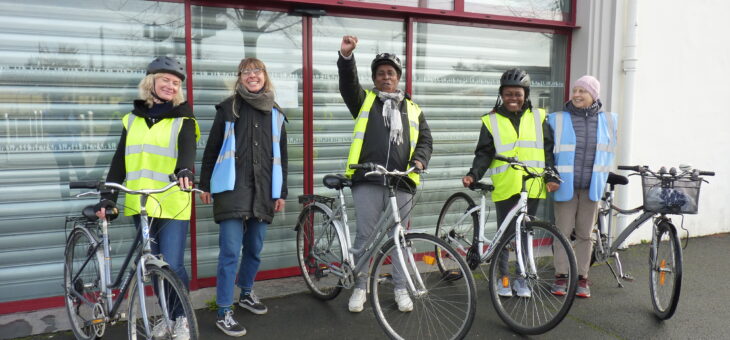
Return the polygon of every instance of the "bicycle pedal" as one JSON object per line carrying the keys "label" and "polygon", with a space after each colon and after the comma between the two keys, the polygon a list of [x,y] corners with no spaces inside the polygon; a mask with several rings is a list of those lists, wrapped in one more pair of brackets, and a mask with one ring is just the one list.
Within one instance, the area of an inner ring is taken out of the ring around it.
{"label": "bicycle pedal", "polygon": [[378,278],[378,283],[380,283],[388,281],[392,281],[392,274],[390,273],[382,273],[384,274],[380,274]]}
{"label": "bicycle pedal", "polygon": [[622,279],[626,281],[633,282],[635,278],[630,274],[627,273],[622,276]]}
{"label": "bicycle pedal", "polygon": [[320,268],[316,269],[314,273],[316,278],[319,279],[326,277],[327,277],[330,272],[330,269],[325,267],[326,268]]}
{"label": "bicycle pedal", "polygon": [[459,270],[448,270],[442,274],[442,278],[446,281],[455,281],[460,279],[463,278],[463,273]]}

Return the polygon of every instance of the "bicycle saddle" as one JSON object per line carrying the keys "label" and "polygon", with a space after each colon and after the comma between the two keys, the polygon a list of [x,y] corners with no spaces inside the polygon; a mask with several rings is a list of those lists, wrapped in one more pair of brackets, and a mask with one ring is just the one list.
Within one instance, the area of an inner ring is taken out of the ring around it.
{"label": "bicycle saddle", "polygon": [[351,180],[347,178],[340,174],[333,175],[328,173],[323,179],[323,183],[327,188],[339,190],[343,189],[345,187],[350,187],[352,184]]}
{"label": "bicycle saddle", "polygon": [[609,172],[607,183],[611,185],[624,185],[628,184],[628,178],[622,175],[619,175],[612,172]]}

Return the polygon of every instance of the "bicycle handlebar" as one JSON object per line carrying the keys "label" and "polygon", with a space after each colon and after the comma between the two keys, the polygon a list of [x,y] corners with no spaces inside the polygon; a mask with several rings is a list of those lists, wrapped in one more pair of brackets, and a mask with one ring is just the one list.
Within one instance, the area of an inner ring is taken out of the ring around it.
{"label": "bicycle handlebar", "polygon": [[675,168],[671,168],[668,172],[665,167],[661,167],[659,171],[657,172],[652,171],[648,166],[644,166],[634,165],[636,166],[619,165],[617,169],[622,170],[632,171],[643,175],[645,174],[649,174],[654,177],[662,178],[662,177],[666,178],[670,177],[675,178],[694,177],[693,178],[700,176],[714,176],[716,172],[712,171],[703,171],[696,169],[692,169],[691,166],[685,165],[680,165],[680,169],[682,172],[678,174]]}
{"label": "bicycle handlebar", "polygon": [[[171,174],[170,182],[165,187],[158,189],[152,189],[132,190],[120,184],[112,182],[96,181],[85,181],[69,182],[69,189],[96,189],[100,191],[107,189],[115,189],[129,194],[150,195],[165,192],[178,184],[177,179]],[[180,190],[188,192],[195,192],[202,193],[202,190],[194,188]]]}
{"label": "bicycle handlebar", "polygon": [[377,175],[390,176],[406,176],[413,172],[420,173],[425,173],[425,171],[412,166],[405,171],[393,170],[389,171],[381,165],[370,162],[366,163],[358,164],[351,164],[349,167],[354,170],[366,170],[367,172],[365,176]]}
{"label": "bicycle handlebar", "polygon": [[498,160],[506,162],[510,164],[514,168],[519,167],[528,174],[528,176],[533,178],[542,177],[546,175],[551,174],[556,177],[559,178],[556,174],[549,169],[545,168],[543,173],[538,173],[531,169],[531,167],[526,164],[515,157],[506,157],[502,155],[495,154],[494,158]]}

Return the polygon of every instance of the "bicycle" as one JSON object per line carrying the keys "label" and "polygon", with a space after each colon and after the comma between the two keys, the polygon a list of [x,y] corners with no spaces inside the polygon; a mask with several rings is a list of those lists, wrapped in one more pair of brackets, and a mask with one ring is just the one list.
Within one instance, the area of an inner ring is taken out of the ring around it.
{"label": "bicycle", "polygon": [[[150,195],[165,192],[178,185],[175,176],[170,175],[171,182],[161,189],[132,190],[117,183],[96,181],[68,183],[71,189],[96,189],[96,192],[79,193],[76,197],[98,195],[103,192],[121,192],[140,195],[140,228],[113,283],[111,279],[111,262],[109,240],[109,221],[119,213],[115,209],[107,212],[107,217],[99,222],[93,205],[83,208],[82,217],[67,217],[67,223],[73,223],[73,228],[68,236],[65,249],[64,279],[65,303],[74,335],[83,340],[99,338],[104,335],[107,324],[112,325],[124,319],[126,314],[119,311],[128,290],[128,334],[130,339],[170,338],[175,321],[171,317],[171,311],[180,310],[186,319],[191,340],[198,339],[197,321],[189,297],[187,288],[162,258],[151,254],[151,240],[146,203]],[[200,190],[190,188],[187,192]]]}
{"label": "bicycle", "polygon": [[[429,234],[406,231],[402,225],[395,192],[398,179],[416,170],[412,167],[406,171],[388,171],[383,166],[367,163],[350,165],[352,169],[363,169],[368,171],[366,176],[381,175],[386,177],[390,203],[377,222],[379,227],[369,238],[362,249],[352,249],[344,193],[344,189],[353,185],[350,180],[341,175],[326,175],[323,180],[325,187],[338,191],[338,204],[333,198],[316,195],[299,195],[299,202],[305,204],[297,223],[297,256],[304,280],[315,297],[322,300],[334,299],[343,288],[350,289],[354,287],[356,277],[367,275],[371,303],[378,323],[392,339],[461,339],[465,337],[474,319],[476,307],[476,290],[474,280],[465,262],[449,245]],[[413,302],[413,311],[400,313],[394,299],[394,269],[404,273],[407,289]],[[445,275],[437,266],[435,257],[439,254],[445,255],[441,265],[449,270]]]}
{"label": "bicycle", "polygon": [[[480,192],[480,204],[476,205],[470,196],[459,191],[447,199],[439,215],[435,235],[455,247],[466,260],[472,270],[480,270],[480,274],[489,282],[490,295],[496,312],[503,321],[518,333],[531,335],[544,333],[558,325],[568,312],[574,300],[577,281],[576,260],[568,239],[551,223],[535,220],[528,213],[528,189],[525,185],[529,179],[543,177],[545,173],[538,173],[515,158],[496,155],[495,159],[506,162],[515,169],[523,170],[522,186],[518,203],[512,208],[491,239],[484,234],[487,227],[487,194],[495,189],[493,185],[475,182],[470,189]],[[569,263],[568,273],[557,273],[554,268],[554,253],[564,251]],[[551,295],[551,289],[556,280],[563,278],[567,284],[567,294],[561,296]],[[514,289],[515,285],[526,286],[530,292]],[[514,219],[518,232],[509,226]],[[558,279],[557,274],[567,275]],[[483,267],[484,263],[488,264],[488,270]],[[556,249],[555,244],[563,246]]]}
{"label": "bicycle", "polygon": [[[682,250],[675,226],[667,214],[697,214],[700,185],[704,180],[701,176],[714,176],[714,172],[694,170],[687,166],[680,166],[681,173],[677,174],[677,169],[671,168],[668,172],[664,166],[656,173],[647,166],[618,166],[619,170],[634,171],[633,175],[640,175],[642,180],[643,205],[633,209],[624,210],[613,204],[615,186],[628,184],[628,178],[614,173],[609,173],[607,188],[599,204],[597,221],[594,230],[594,250],[591,263],[606,263],[617,282],[619,287],[623,287],[622,280],[633,281],[633,277],[623,271],[618,250],[622,243],[636,230],[647,221],[653,218],[649,261],[650,273],[650,291],[655,315],[662,321],[671,318],[675,312],[679,301],[682,275]],[[611,228],[612,212],[623,215],[630,215],[640,212],[644,212],[630,223],[615,239],[611,237]],[[608,261],[611,257],[615,258],[616,271]]]}

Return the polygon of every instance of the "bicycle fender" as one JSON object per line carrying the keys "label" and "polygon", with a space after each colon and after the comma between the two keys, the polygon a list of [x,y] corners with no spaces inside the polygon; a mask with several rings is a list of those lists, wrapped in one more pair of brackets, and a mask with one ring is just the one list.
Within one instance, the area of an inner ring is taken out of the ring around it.
{"label": "bicycle fender", "polygon": [[[333,213],[331,209],[326,205],[318,202],[315,202],[309,205],[312,206],[310,205],[316,206],[322,209],[327,215],[332,216],[333,216]],[[297,222],[294,227],[294,230],[297,231],[299,230],[299,221],[303,218],[305,213],[307,209],[305,207],[300,213],[297,219]]]}
{"label": "bicycle fender", "polygon": [[161,268],[165,267],[169,267],[168,263],[154,256],[149,256],[149,257],[145,259],[145,265],[153,265]]}

